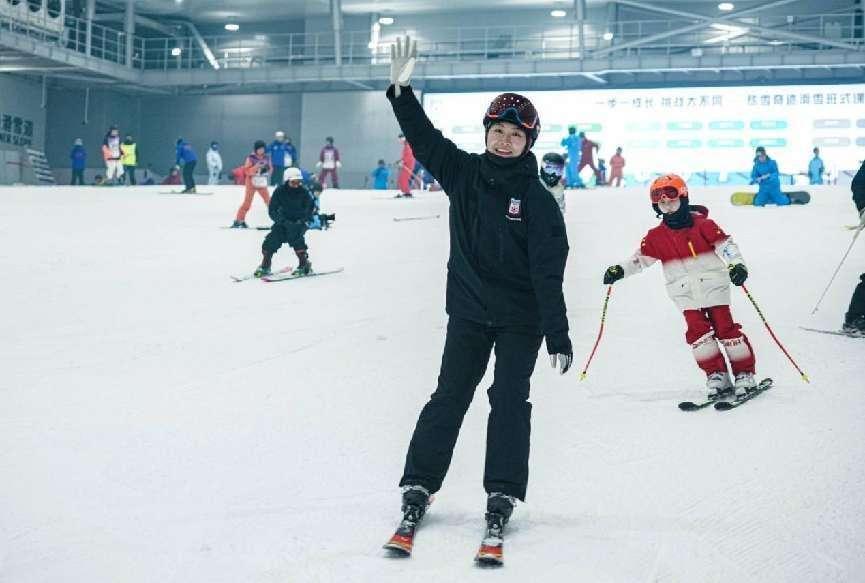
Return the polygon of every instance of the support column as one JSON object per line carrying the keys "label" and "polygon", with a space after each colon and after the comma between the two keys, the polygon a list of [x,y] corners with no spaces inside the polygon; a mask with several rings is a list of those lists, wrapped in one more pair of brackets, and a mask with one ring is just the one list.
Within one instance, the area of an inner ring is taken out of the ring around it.
{"label": "support column", "polygon": [[95,16],[96,0],[87,0],[85,16],[86,26],[85,51],[86,55],[90,56],[92,53],[92,35],[94,18]]}
{"label": "support column", "polygon": [[574,0],[574,13],[578,27],[579,40],[578,38],[580,59],[585,59],[585,30],[586,8],[586,0]]}
{"label": "support column", "polygon": [[135,36],[135,5],[134,0],[126,0],[125,18],[124,25],[124,30],[126,37],[126,42],[125,63],[127,67],[133,67],[134,46]]}
{"label": "support column", "polygon": [[334,36],[334,45],[335,65],[342,65],[342,55],[341,38],[343,19],[342,20],[341,0],[331,0],[330,2],[332,21]]}

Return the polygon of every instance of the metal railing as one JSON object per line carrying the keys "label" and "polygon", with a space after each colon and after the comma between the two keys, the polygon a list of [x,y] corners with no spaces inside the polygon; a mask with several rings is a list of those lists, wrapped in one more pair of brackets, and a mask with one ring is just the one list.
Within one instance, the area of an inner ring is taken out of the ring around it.
{"label": "metal railing", "polygon": [[[456,27],[420,30],[388,30],[374,46],[369,31],[348,31],[341,34],[341,65],[369,65],[389,62],[389,46],[399,36],[409,34],[418,40],[418,50],[422,61],[468,61],[498,59],[518,59],[522,60],[591,58],[598,51],[621,56],[674,55],[687,53],[697,47],[701,51],[693,56],[738,53],[782,53],[797,50],[821,50],[833,48],[831,42],[839,42],[862,48],[863,42],[862,16],[850,13],[801,16],[777,16],[741,19],[733,23],[672,35],[647,43],[629,47],[628,43],[695,24],[692,20],[660,20],[620,21],[609,30],[595,23],[586,23],[581,42],[578,24],[566,24],[554,27],[518,26]],[[221,68],[246,68],[336,64],[333,32],[256,35],[251,37],[224,35],[204,38]],[[151,38],[143,40],[141,66],[145,69],[204,69],[212,67],[202,50],[191,38]],[[814,37],[814,40],[792,39],[781,34],[769,43],[765,37],[767,33],[750,31],[751,26]]]}
{"label": "metal railing", "polygon": [[[577,23],[565,23],[555,26],[528,26],[449,27],[414,30],[383,29],[377,44],[372,44],[370,31],[346,31],[340,35],[341,65],[372,65],[389,62],[389,46],[399,36],[408,34],[417,39],[421,61],[481,61],[497,59],[540,60],[591,58],[595,56],[672,56],[686,54],[701,56],[729,54],[771,54],[832,49],[832,42],[863,48],[862,14],[845,13],[792,16],[760,16],[689,32],[664,35],[699,22],[685,19],[618,21],[609,30],[603,23],[589,22],[584,25],[582,39]],[[331,65],[337,63],[333,31],[242,36],[237,33],[203,38],[221,69],[242,69],[304,65]],[[192,37],[168,37],[148,38],[135,36],[131,66],[139,70],[182,70],[211,69],[212,65],[200,44]],[[87,22],[67,15],[63,32],[58,32],[0,14],[0,31],[5,30],[87,55]],[[122,30],[92,23],[90,37],[90,57],[117,64],[125,64],[127,36]],[[759,39],[749,27],[760,27],[807,37],[796,39],[780,35],[769,43],[761,30]],[[640,40],[656,35],[660,37],[651,42],[636,44]]]}

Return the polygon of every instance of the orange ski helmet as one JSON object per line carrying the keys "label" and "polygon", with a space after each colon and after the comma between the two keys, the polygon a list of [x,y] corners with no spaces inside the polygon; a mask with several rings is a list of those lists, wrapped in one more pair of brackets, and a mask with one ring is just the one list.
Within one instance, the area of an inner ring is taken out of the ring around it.
{"label": "orange ski helmet", "polygon": [[688,198],[688,189],[684,180],[676,174],[666,174],[655,179],[650,186],[650,196],[652,204],[657,205],[663,196],[670,200],[674,200],[680,197]]}

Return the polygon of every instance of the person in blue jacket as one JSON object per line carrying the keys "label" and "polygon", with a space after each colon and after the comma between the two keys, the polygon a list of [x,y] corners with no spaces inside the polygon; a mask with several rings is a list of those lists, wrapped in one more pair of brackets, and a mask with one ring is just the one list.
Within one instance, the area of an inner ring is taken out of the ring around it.
{"label": "person in blue jacket", "polygon": [[570,188],[581,188],[584,186],[578,174],[578,168],[581,158],[582,138],[576,132],[576,126],[568,126],[568,135],[561,140],[561,145],[567,149],[567,162],[565,176],[566,185]]}
{"label": "person in blue jacket", "polygon": [[271,176],[271,185],[278,186],[284,182],[284,173],[286,168],[294,167],[298,167],[297,153],[295,147],[292,145],[291,140],[283,131],[277,131],[273,142],[268,146],[267,151],[271,158],[273,168],[273,172]]}
{"label": "person in blue jacket", "polygon": [[196,185],[194,179],[194,171],[198,158],[190,144],[181,137],[176,141],[176,163],[178,166],[182,165],[183,171],[182,171],[185,188],[182,192],[192,194],[196,192]]}
{"label": "person in blue jacket", "polygon": [[823,179],[822,177],[825,172],[825,167],[822,160],[819,155],[819,148],[815,147],[813,150],[814,157],[810,160],[808,168],[809,182],[813,185],[819,185],[823,184]]}
{"label": "person in blue jacket", "polygon": [[790,204],[790,200],[786,195],[781,192],[779,174],[777,163],[767,155],[764,147],[761,146],[756,149],[753,168],[751,175],[751,184],[759,184],[758,192],[753,201],[754,206],[764,206],[768,203],[773,203],[780,206]]}
{"label": "person in blue jacket", "polygon": [[72,149],[70,153],[72,176],[70,184],[73,185],[84,185],[84,171],[86,167],[87,153],[83,145],[83,140],[80,138],[76,138]]}
{"label": "person in blue jacket", "polygon": [[377,190],[386,190],[388,186],[388,182],[390,175],[390,171],[383,159],[379,159],[377,167],[370,173],[374,180],[373,188]]}

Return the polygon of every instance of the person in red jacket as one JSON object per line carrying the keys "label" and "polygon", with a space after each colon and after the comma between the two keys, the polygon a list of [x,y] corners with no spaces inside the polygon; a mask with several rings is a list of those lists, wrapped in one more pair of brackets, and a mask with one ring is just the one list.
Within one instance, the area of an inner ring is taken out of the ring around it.
{"label": "person in red jacket", "polygon": [[[709,399],[717,399],[734,389],[737,400],[755,388],[755,357],[748,339],[733,319],[730,310],[730,282],[737,286],[743,285],[749,273],[736,244],[709,216],[706,207],[689,204],[687,184],[678,175],[669,174],[657,178],[651,185],[650,194],[652,206],[663,222],[649,231],[643,239],[639,250],[626,260],[607,269],[602,280],[608,285],[622,278],[639,272],[658,261],[662,263],[668,294],[684,315],[687,326],[685,338],[690,345],[697,364],[707,374],[707,390]],[[731,385],[727,364],[719,347],[719,341],[724,350],[736,381]]]}
{"label": "person in red jacket", "polygon": [[244,173],[246,177],[244,201],[238,210],[235,220],[231,228],[249,228],[244,219],[251,206],[256,191],[261,197],[267,206],[270,202],[270,196],[268,191],[269,177],[273,170],[270,157],[266,152],[266,145],[264,141],[259,140],[254,143],[254,151],[247,158],[244,164]]}
{"label": "person in red jacket", "polygon": [[411,146],[405,137],[401,132],[398,137],[402,147],[400,172],[397,183],[400,193],[398,196],[408,197],[412,197],[411,184],[412,179],[416,162]]}
{"label": "person in red jacket", "polygon": [[333,188],[339,188],[338,169],[342,166],[339,151],[334,145],[334,138],[330,136],[326,138],[326,144],[322,149],[320,153],[320,160],[316,163],[316,167],[320,169],[319,181],[324,187],[328,176],[330,176]]}
{"label": "person in red jacket", "polygon": [[579,163],[577,172],[580,173],[585,166],[589,166],[595,174],[597,184],[600,185],[602,182],[602,178],[597,168],[594,163],[594,152],[598,150],[599,145],[586,137],[584,132],[580,132],[578,136],[582,139],[581,146],[581,158]]}
{"label": "person in red jacket", "polygon": [[617,146],[615,154],[611,157],[610,162],[611,172],[608,184],[612,186],[615,179],[616,183],[615,186],[620,187],[623,177],[623,169],[625,165],[625,160],[622,155],[622,148]]}

